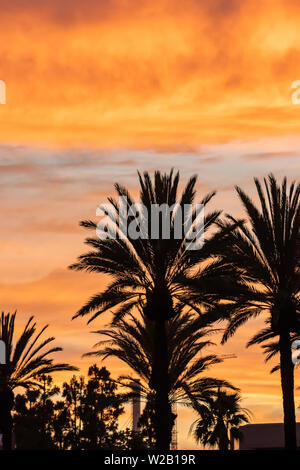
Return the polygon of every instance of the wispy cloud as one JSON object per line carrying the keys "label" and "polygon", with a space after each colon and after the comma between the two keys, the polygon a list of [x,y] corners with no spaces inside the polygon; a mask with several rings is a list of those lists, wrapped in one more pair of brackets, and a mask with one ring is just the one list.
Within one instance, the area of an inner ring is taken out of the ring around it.
{"label": "wispy cloud", "polygon": [[274,151],[276,152],[270,152],[256,153],[246,154],[242,155],[242,159],[249,160],[264,160],[282,158],[286,159],[290,157],[295,157],[299,159],[300,155],[300,152],[284,151],[278,152]]}

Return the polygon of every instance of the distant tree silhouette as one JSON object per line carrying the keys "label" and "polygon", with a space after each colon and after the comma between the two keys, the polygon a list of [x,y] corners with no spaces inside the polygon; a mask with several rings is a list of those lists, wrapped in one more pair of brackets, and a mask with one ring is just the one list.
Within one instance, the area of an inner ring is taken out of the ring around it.
{"label": "distant tree silhouette", "polygon": [[[155,391],[155,429],[158,449],[168,449],[171,441],[172,415],[169,399],[170,385],[170,378],[168,374],[168,349],[166,327],[167,322],[176,315],[178,305],[202,315],[209,310],[213,319],[217,319],[223,306],[219,299],[231,298],[235,295],[231,285],[235,273],[229,264],[223,262],[220,256],[227,241],[227,236],[233,228],[230,224],[222,226],[218,224],[221,211],[207,212],[204,217],[204,226],[206,241],[202,249],[192,250],[183,230],[181,238],[175,239],[174,214],[165,212],[162,216],[165,223],[170,224],[170,239],[164,239],[160,233],[158,239],[151,238],[151,217],[148,218],[148,231],[144,230],[138,214],[131,214],[128,224],[134,223],[146,238],[124,237],[124,231],[120,223],[121,218],[119,202],[112,198],[108,198],[118,215],[115,227],[117,235],[116,239],[100,239],[95,236],[85,241],[93,250],[80,256],[78,262],[69,267],[72,269],[109,274],[114,279],[106,290],[95,295],[78,311],[74,317],[90,315],[90,322],[106,311],[113,311],[115,324],[141,304],[145,315],[153,324],[155,341],[153,365],[151,370],[150,387]],[[177,210],[183,210],[185,204],[194,204],[196,177],[192,177],[178,198],[179,173],[163,174],[156,170],[153,182],[146,171],[142,177],[139,173],[140,193],[140,200],[150,215],[153,204],[166,204],[171,206],[178,202]],[[115,188],[118,196],[127,198],[128,208],[132,207],[134,202],[127,189],[116,183]],[[182,230],[190,223],[195,228],[196,211],[183,215]],[[96,230],[97,224],[91,221],[84,221],[80,224],[87,229]],[[209,193],[200,201],[205,207],[216,193]],[[201,227],[195,229],[194,240],[200,237]]]}
{"label": "distant tree silhouette", "polygon": [[13,390],[17,387],[29,388],[34,386],[38,388],[43,387],[37,378],[43,374],[50,374],[56,371],[63,371],[78,370],[76,368],[64,363],[54,363],[52,358],[48,357],[53,353],[63,350],[58,347],[54,347],[47,349],[47,345],[53,342],[55,338],[51,337],[46,339],[40,339],[47,328],[47,325],[38,332],[36,330],[36,324],[31,316],[18,339],[14,338],[16,313],[12,314],[6,314],[2,312],[0,320],[0,339],[6,344],[6,363],[0,367],[0,427],[3,431],[4,441],[5,448],[11,448],[11,433],[12,427],[11,410],[13,406]]}
{"label": "distant tree silhouette", "polygon": [[214,396],[212,395],[207,399],[207,403],[205,404],[194,401],[194,408],[200,416],[192,425],[193,435],[197,442],[201,442],[203,446],[213,447],[217,446],[221,450],[228,450],[233,439],[238,439],[242,438],[242,434],[238,427],[249,422],[251,416],[250,412],[246,408],[242,408],[240,404],[241,398],[238,393],[232,393],[219,389]]}
{"label": "distant tree silhouette", "polygon": [[16,443],[18,449],[53,449],[56,447],[52,435],[53,424],[56,418],[55,414],[56,406],[52,399],[55,396],[59,393],[59,387],[53,385],[53,380],[51,376],[42,375],[35,378],[41,385],[41,389],[27,389],[25,395],[17,394],[15,401],[15,412],[14,417],[15,427]]}
{"label": "distant tree silhouette", "polygon": [[73,422],[71,412],[67,402],[62,399],[55,402],[54,407],[55,412],[51,423],[53,438],[53,442],[57,449],[61,450],[72,449],[77,450],[77,441],[74,446],[73,431]]}
{"label": "distant tree silhouette", "polygon": [[62,389],[55,385],[51,377],[44,375],[35,378],[41,384],[41,388],[27,388],[24,394],[20,394],[16,396],[13,413],[17,449],[27,449],[45,450],[49,449],[68,450],[107,449],[123,450],[128,449],[140,449],[147,448],[147,438],[140,433],[134,433],[129,429],[119,430],[118,420],[124,411],[123,405],[129,400],[131,394],[119,392],[117,382],[111,378],[109,371],[104,367],[100,369],[95,364],[89,368],[88,381],[81,377],[73,376],[70,381],[63,384]]}
{"label": "distant tree silhouette", "polygon": [[70,425],[68,435],[68,440],[72,448],[73,449],[80,448],[80,415],[81,403],[85,393],[86,386],[84,377],[82,375],[79,379],[74,375],[68,383],[66,381],[63,385],[62,394],[70,414]]}
{"label": "distant tree silhouette", "polygon": [[118,428],[117,423],[119,416],[124,413],[124,409],[123,404],[128,400],[127,396],[117,393],[117,385],[114,380],[110,377],[110,372],[103,366],[100,370],[95,364],[89,368],[88,375],[89,379],[84,394],[81,399],[80,418],[82,422],[82,429],[81,434],[83,441],[83,449],[108,449],[114,447],[114,441],[117,440],[117,432]]}
{"label": "distant tree silhouette", "polygon": [[156,438],[154,424],[155,420],[154,418],[155,414],[154,403],[154,394],[150,392],[145,395],[146,402],[138,423],[139,431],[143,438],[145,439],[147,448],[150,449],[155,449],[156,441],[155,436]]}
{"label": "distant tree silhouette", "polygon": [[299,268],[300,232],[300,184],[292,183],[288,186],[285,177],[280,185],[273,175],[269,175],[268,179],[264,179],[264,189],[258,179],[254,180],[256,186],[260,207],[256,206],[242,189],[238,187],[236,189],[248,217],[250,226],[244,225],[231,234],[230,248],[226,254],[227,261],[235,266],[245,284],[249,287],[247,292],[240,292],[239,306],[233,314],[229,315],[230,319],[223,341],[225,341],[234,334],[237,328],[251,318],[263,312],[268,315],[268,327],[272,331],[260,333],[250,344],[269,339],[274,336],[278,337],[280,360],[281,383],[283,399],[285,447],[291,449],[296,448],[296,431],[294,393],[294,369],[291,350],[291,339],[294,334],[300,334],[300,272]]}

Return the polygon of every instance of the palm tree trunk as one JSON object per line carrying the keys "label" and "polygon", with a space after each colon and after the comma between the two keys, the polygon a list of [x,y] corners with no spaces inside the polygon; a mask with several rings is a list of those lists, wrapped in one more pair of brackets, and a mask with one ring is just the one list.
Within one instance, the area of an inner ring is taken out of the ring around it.
{"label": "palm tree trunk", "polygon": [[11,450],[12,446],[12,433],[13,423],[11,411],[13,407],[14,403],[14,395],[12,391],[7,384],[3,385],[0,385],[0,431],[2,431],[3,449],[6,450]]}
{"label": "palm tree trunk", "polygon": [[219,450],[226,451],[228,450],[228,445],[227,441],[221,438],[219,442]]}
{"label": "palm tree trunk", "polygon": [[152,374],[149,386],[155,390],[154,411],[154,426],[156,437],[156,446],[157,450],[169,450],[172,437],[172,431],[174,420],[169,399],[169,387],[168,364],[168,355],[167,338],[165,321],[161,320],[155,320],[154,337],[154,358],[152,368]]}
{"label": "palm tree trunk", "polygon": [[2,428],[2,433],[3,431],[2,438],[3,450],[11,450],[12,448],[12,420],[11,420],[6,423],[5,427]]}
{"label": "palm tree trunk", "polygon": [[229,432],[229,448],[230,450],[234,450],[234,438],[232,434],[231,429]]}
{"label": "palm tree trunk", "polygon": [[294,365],[292,361],[292,354],[290,340],[290,335],[288,331],[285,331],[280,334],[279,342],[280,348],[280,360],[281,382],[283,400],[284,422],[285,449],[296,449],[297,445],[296,436],[296,421],[295,414],[294,391]]}
{"label": "palm tree trunk", "polygon": [[218,429],[219,427],[219,446],[218,444],[219,450],[226,451],[228,450],[229,442],[228,436],[228,432],[222,417],[220,417],[219,420]]}

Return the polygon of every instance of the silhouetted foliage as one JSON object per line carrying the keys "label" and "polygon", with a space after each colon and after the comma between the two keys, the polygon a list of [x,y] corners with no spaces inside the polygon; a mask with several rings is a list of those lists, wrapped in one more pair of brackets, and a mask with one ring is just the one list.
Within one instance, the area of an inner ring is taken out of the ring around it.
{"label": "silhouetted foliage", "polygon": [[52,449],[56,447],[53,437],[53,426],[57,418],[56,413],[57,409],[53,397],[59,393],[59,388],[53,385],[53,380],[51,376],[43,375],[34,378],[41,384],[41,389],[27,389],[24,395],[18,394],[15,400],[15,413],[14,417],[17,448],[22,449],[38,448],[39,449]]}
{"label": "silhouetted foliage", "polygon": [[51,449],[68,450],[117,449],[121,450],[132,449],[141,449],[147,447],[147,441],[141,433],[134,433],[130,429],[120,430],[118,422],[119,418],[124,412],[124,405],[130,398],[129,394],[119,393],[117,383],[112,379],[108,370],[103,366],[100,370],[95,364],[89,368],[87,381],[82,377],[78,378],[74,376],[60,388],[53,385],[52,377],[43,375],[35,378],[40,384],[40,389],[27,389],[25,394],[16,396],[14,412],[16,443],[18,449]]}
{"label": "silhouetted foliage", "polygon": [[56,363],[53,361],[52,354],[63,350],[59,347],[46,347],[56,339],[52,337],[44,339],[43,335],[48,326],[43,327],[40,331],[36,331],[36,324],[33,320],[34,317],[30,317],[18,339],[15,338],[15,326],[16,312],[13,314],[6,314],[2,312],[0,323],[0,338],[5,344],[5,364],[0,366],[0,396],[8,398],[1,398],[0,403],[0,428],[3,432],[5,444],[4,447],[11,448],[11,432],[12,428],[11,411],[13,404],[13,391],[16,387],[31,388],[33,387],[38,388],[45,389],[45,384],[39,380],[40,378],[57,371],[68,371],[77,370],[77,368],[64,363]]}
{"label": "silhouetted foliage", "polygon": [[0,339],[6,344],[6,361],[5,365],[1,366],[2,378],[11,390],[17,387],[23,387],[27,388],[33,386],[40,387],[43,385],[35,378],[43,374],[49,374],[59,371],[68,371],[77,370],[77,368],[64,363],[55,363],[50,356],[54,353],[62,351],[61,347],[46,347],[56,339],[52,337],[45,339],[41,337],[48,328],[48,324],[40,330],[36,332],[37,326],[34,317],[30,317],[17,341],[15,337],[15,326],[16,312],[13,314],[5,314],[2,312],[0,324]]}
{"label": "silhouetted foliage", "polygon": [[[185,205],[195,203],[195,193],[196,176],[191,178],[178,197],[179,173],[163,174],[157,170],[152,181],[147,171],[143,176],[139,174],[140,200],[148,214],[152,214],[152,206],[165,204],[182,213],[181,236],[175,235],[175,216],[172,211],[162,211],[163,224],[170,228],[170,236],[167,240],[160,231],[158,238],[151,237],[153,227],[151,217],[147,217],[148,223],[146,230],[141,222],[140,214],[131,214],[127,222],[126,230],[121,226],[122,212],[117,199],[108,198],[113,208],[108,214],[116,232],[116,237],[101,239],[94,236],[85,240],[92,250],[80,256],[77,262],[69,268],[108,274],[113,278],[112,283],[102,292],[95,294],[77,313],[74,317],[90,315],[89,322],[105,312],[112,311],[114,315],[113,323],[116,324],[138,307],[142,308],[145,316],[153,323],[154,333],[154,354],[150,382],[150,386],[155,393],[155,424],[157,444],[157,449],[169,449],[173,419],[169,400],[170,380],[168,373],[168,352],[166,322],[175,317],[179,309],[194,312],[203,316],[207,314],[211,321],[218,319],[224,308],[221,299],[234,299],[233,284],[235,273],[230,264],[222,261],[222,250],[227,243],[227,236],[237,223],[223,225],[219,223],[220,211],[205,212],[203,227],[195,225],[199,218],[194,207],[191,211],[185,211]],[[115,187],[118,197],[127,199],[128,208],[133,206],[134,202],[127,189],[117,183]],[[189,249],[191,242],[199,239],[204,229],[206,236],[205,245],[200,249]],[[137,230],[143,237],[131,237],[128,229],[129,225],[135,224]],[[91,221],[82,221],[81,226],[96,231],[97,224]],[[195,230],[193,240],[188,240],[185,231],[185,226],[190,226]],[[199,201],[206,208],[215,193],[210,193]]]}
{"label": "silhouetted foliage", "polygon": [[[230,248],[225,249],[227,261],[233,265],[237,270],[246,290],[240,290],[239,306],[229,318],[229,323],[224,335],[224,341],[234,334],[237,328],[248,320],[262,313],[266,314],[267,330],[259,333],[249,344],[260,342],[277,336],[280,355],[281,384],[282,388],[284,417],[285,443],[286,448],[296,448],[296,428],[294,394],[294,366],[292,361],[291,342],[291,335],[300,333],[300,266],[299,262],[300,246],[300,184],[292,183],[288,185],[285,177],[280,185],[273,175],[269,175],[268,179],[264,179],[264,188],[259,180],[255,178],[255,183],[260,207],[256,206],[245,192],[240,187],[236,188],[249,222],[230,234],[231,241]],[[232,221],[236,220],[231,216]]]}
{"label": "silhouetted foliage", "polygon": [[[210,328],[204,328],[202,318],[198,315],[186,313],[179,313],[166,323],[166,328],[168,347],[168,374],[170,378],[169,399],[170,404],[180,403],[188,406],[192,406],[192,399],[205,402],[219,387],[235,388],[226,381],[206,376],[207,370],[215,364],[220,363],[227,357],[206,353],[206,349],[214,344],[207,338],[218,330]],[[142,419],[143,429],[143,435],[148,437],[149,445],[153,446],[153,431],[155,421],[154,394],[150,387],[151,371],[153,366],[154,348],[155,341],[153,324],[141,310],[141,318],[139,319],[132,315],[127,315],[128,319],[119,320],[118,325],[95,332],[101,335],[101,341],[94,346],[98,349],[85,355],[95,355],[103,358],[116,357],[132,369],[137,375],[139,380],[138,385],[141,394],[147,402]],[[119,381],[132,390],[136,387],[137,379],[130,376],[122,376]],[[174,420],[177,415],[173,414]]]}
{"label": "silhouetted foliage", "polygon": [[239,427],[243,424],[249,423],[251,414],[246,408],[242,408],[240,403],[241,399],[238,393],[230,393],[220,389],[216,393],[209,396],[205,404],[200,403],[196,400],[193,407],[200,417],[195,421],[191,427],[193,430],[193,435],[197,442],[201,442],[204,447],[217,447],[221,450],[228,450],[233,443],[233,439],[241,439],[242,435]]}
{"label": "silhouetted foliage", "polygon": [[110,378],[110,374],[105,367],[99,368],[95,365],[89,368],[88,375],[89,379],[83,397],[81,398],[80,417],[82,425],[81,433],[81,439],[84,444],[84,448],[89,449],[107,449],[112,447],[113,443],[116,439],[116,434],[118,429],[117,422],[119,417],[124,411],[123,405],[128,398],[116,393],[117,387],[116,383]]}

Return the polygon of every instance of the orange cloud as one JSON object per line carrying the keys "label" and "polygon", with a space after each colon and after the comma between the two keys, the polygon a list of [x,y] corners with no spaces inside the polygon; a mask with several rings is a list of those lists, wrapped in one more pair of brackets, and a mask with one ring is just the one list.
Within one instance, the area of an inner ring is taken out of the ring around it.
{"label": "orange cloud", "polygon": [[3,8],[0,21],[0,36],[2,49],[0,77],[7,82],[7,105],[0,107],[0,139],[33,142],[47,141],[53,143],[76,144],[90,143],[108,147],[122,145],[143,147],[198,144],[204,142],[216,142],[241,137],[294,133],[298,131],[300,110],[291,104],[291,82],[300,77],[300,53],[298,41],[298,7],[295,1],[260,2],[258,6],[250,1],[243,2],[214,0],[210,2],[191,0],[174,5],[173,1],[161,0],[153,4],[150,0],[97,2],[90,0],[82,8],[82,2],[53,2],[45,4],[38,2],[13,2],[13,6]]}

